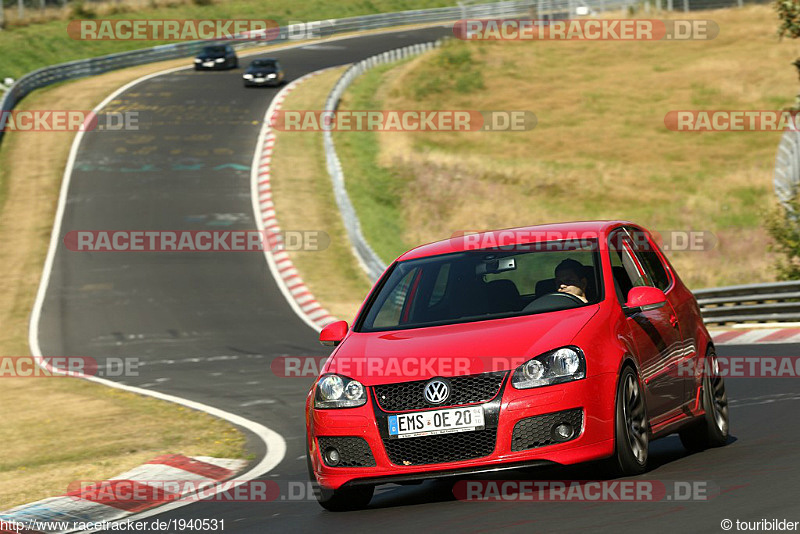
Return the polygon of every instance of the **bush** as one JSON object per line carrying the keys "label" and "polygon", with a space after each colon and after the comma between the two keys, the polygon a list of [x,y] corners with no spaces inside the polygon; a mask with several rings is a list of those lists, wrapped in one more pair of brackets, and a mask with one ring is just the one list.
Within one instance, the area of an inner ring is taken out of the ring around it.
{"label": "bush", "polygon": [[464,94],[485,88],[483,72],[485,65],[484,61],[475,59],[469,44],[452,41],[447,41],[441,49],[435,52],[433,58],[422,67],[416,77],[418,81],[412,89],[415,100],[419,100],[433,94],[440,94],[449,91],[454,91]]}
{"label": "bush", "polygon": [[777,273],[780,280],[800,280],[800,203],[796,197],[790,204],[791,212],[779,204],[767,215],[766,222],[767,231],[774,241],[769,249],[780,254],[776,266]]}
{"label": "bush", "polygon": [[83,1],[79,1],[72,4],[71,9],[71,18],[76,19],[93,19],[97,17],[97,13],[92,8],[85,5]]}
{"label": "bush", "polygon": [[472,66],[472,54],[470,50],[463,45],[458,43],[452,44],[447,43],[441,50],[437,57],[437,62],[442,68],[449,69],[453,67],[470,69]]}
{"label": "bush", "polygon": [[109,15],[117,15],[129,13],[134,10],[129,6],[124,4],[115,4],[110,8]]}
{"label": "bush", "polygon": [[414,96],[417,101],[431,94],[444,92],[446,83],[440,75],[432,75],[426,77],[418,82],[413,87]]}
{"label": "bush", "polygon": [[485,88],[483,77],[481,73],[475,73],[469,72],[456,77],[455,90],[460,93],[467,94]]}

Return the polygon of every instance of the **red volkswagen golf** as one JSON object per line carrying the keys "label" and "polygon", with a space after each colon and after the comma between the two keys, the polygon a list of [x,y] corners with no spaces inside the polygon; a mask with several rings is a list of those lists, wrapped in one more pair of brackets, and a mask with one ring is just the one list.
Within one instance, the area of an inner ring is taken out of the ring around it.
{"label": "red volkswagen golf", "polygon": [[692,293],[685,287],[649,232],[631,223],[600,221],[537,226],[466,235],[418,247],[400,256],[377,281],[350,328],[344,320],[326,326],[319,336],[323,344],[337,346],[309,393],[306,406],[309,474],[319,485],[319,502],[329,511],[366,507],[376,485],[537,465],[568,464],[604,459],[621,475],[638,474],[647,468],[649,441],[678,431],[683,444],[691,450],[723,445],[728,439],[728,404],[723,380],[718,374],[713,344]]}

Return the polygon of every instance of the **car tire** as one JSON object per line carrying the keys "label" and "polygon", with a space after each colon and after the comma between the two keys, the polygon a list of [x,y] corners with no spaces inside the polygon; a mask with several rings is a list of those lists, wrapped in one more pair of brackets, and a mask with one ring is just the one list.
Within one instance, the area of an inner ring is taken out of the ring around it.
{"label": "car tire", "polygon": [[307,467],[310,482],[315,486],[314,494],[318,502],[325,510],[333,512],[353,511],[362,509],[367,507],[372,498],[374,491],[374,486],[370,485],[335,490],[323,488],[318,482],[314,473],[310,457],[311,451],[307,445],[306,450]]}
{"label": "car tire", "polygon": [[610,459],[610,469],[616,476],[629,476],[641,474],[647,470],[649,438],[649,428],[643,389],[636,373],[632,367],[626,365],[621,373],[616,393],[615,410],[615,453]]}
{"label": "car tire", "polygon": [[729,435],[729,414],[727,394],[723,377],[719,376],[718,364],[715,353],[712,348],[706,355],[706,367],[704,374],[702,392],[702,401],[705,414],[679,432],[680,439],[685,448],[691,452],[701,451],[709,448],[722,446],[727,443]]}

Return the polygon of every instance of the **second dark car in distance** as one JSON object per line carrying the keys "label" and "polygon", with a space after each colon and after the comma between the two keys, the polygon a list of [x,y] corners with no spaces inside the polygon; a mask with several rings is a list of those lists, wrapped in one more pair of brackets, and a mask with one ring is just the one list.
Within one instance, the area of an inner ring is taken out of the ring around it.
{"label": "second dark car in distance", "polygon": [[194,60],[194,66],[195,70],[207,70],[230,69],[238,68],[238,58],[235,51],[231,45],[211,45],[203,48]]}
{"label": "second dark car in distance", "polygon": [[252,61],[243,75],[243,80],[246,87],[250,86],[277,85],[283,83],[285,74],[279,61],[273,58],[260,58]]}

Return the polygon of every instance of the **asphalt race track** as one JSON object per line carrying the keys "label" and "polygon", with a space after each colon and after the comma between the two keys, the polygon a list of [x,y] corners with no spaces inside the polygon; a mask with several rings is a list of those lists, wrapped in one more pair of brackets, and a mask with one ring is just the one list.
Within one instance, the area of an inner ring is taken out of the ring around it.
{"label": "asphalt race track", "polygon": [[[310,378],[279,378],[270,371],[270,361],[281,355],[324,355],[327,351],[316,342],[316,333],[293,313],[271,277],[262,253],[100,253],[72,252],[62,246],[58,249],[40,323],[40,344],[44,355],[78,355],[98,358],[139,357],[139,376],[120,378],[124,383],[199,401],[262,423],[287,439],[287,453],[281,465],[265,476],[283,487],[306,482],[303,405]],[[441,481],[414,486],[380,487],[368,510],[336,514],[324,512],[312,498],[267,502],[201,502],[159,514],[158,519],[224,518],[226,532],[360,531],[370,528],[385,532],[483,531],[566,532],[588,531],[721,532],[720,520],[799,519],[797,499],[800,476],[800,395],[795,378],[728,379],[733,439],[726,447],[689,455],[674,435],[651,445],[652,470],[639,479],[663,481],[700,481],[720,490],[713,500],[694,502],[467,503],[454,499],[451,482]],[[277,89],[244,89],[240,69],[226,72],[179,71],[152,78],[127,90],[107,110],[143,110],[141,131],[88,131],[77,154],[61,230],[169,230],[256,229],[250,198],[250,168],[261,119]],[[282,60],[289,81],[318,69],[351,62],[397,47],[430,41],[449,32],[442,27],[333,41],[269,54]],[[506,472],[495,479],[587,480],[599,476],[594,465],[542,471]],[[798,355],[794,345],[720,347],[719,355]],[[263,446],[252,438],[253,451],[263,455]]]}

